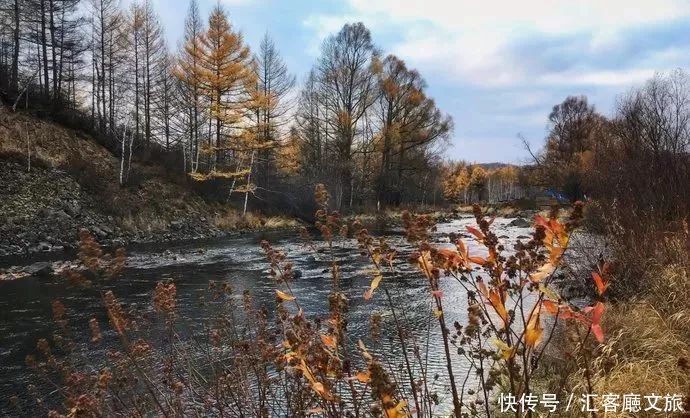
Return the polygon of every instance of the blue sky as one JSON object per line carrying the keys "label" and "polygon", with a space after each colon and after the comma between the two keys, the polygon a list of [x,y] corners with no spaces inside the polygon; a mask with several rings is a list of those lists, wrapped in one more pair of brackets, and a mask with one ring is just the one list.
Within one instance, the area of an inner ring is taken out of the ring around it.
{"label": "blue sky", "polygon": [[[690,62],[690,0],[543,0],[503,1],[489,0],[454,1],[432,0],[221,0],[235,28],[240,29],[251,47],[256,47],[266,31],[274,38],[290,69],[301,82],[316,59],[322,40],[348,22],[362,21],[371,29],[375,43],[386,53],[394,53],[421,72],[429,85],[428,94],[435,98],[440,108],[454,117],[455,131],[447,154],[450,158],[481,162],[526,162],[528,156],[517,137],[520,133],[536,146],[541,144],[546,133],[547,116],[551,108],[569,95],[585,94],[600,112],[611,115],[618,97],[653,76],[655,72],[687,67]],[[177,48],[189,0],[153,0],[166,29],[171,47]],[[199,0],[202,14],[206,15],[218,0]]]}

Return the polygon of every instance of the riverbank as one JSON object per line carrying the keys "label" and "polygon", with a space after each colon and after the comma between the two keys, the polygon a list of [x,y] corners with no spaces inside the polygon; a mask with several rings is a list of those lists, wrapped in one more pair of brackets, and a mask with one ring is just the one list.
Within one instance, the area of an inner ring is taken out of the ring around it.
{"label": "riverbank", "polygon": [[166,171],[162,166],[148,161],[133,161],[129,179],[123,187],[119,183],[120,162],[113,154],[88,135],[52,122],[0,108],[0,224],[0,257],[22,256],[74,250],[78,242],[78,234],[81,229],[87,229],[105,246],[121,246],[150,242],[167,242],[220,237],[238,231],[299,227],[299,221],[286,217],[270,217],[255,213],[244,215],[230,205],[206,199],[195,189],[193,181]]}

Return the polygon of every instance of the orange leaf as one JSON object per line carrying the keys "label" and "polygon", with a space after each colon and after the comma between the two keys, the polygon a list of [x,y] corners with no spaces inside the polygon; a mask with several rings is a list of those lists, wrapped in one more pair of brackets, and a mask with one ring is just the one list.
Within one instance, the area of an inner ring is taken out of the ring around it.
{"label": "orange leaf", "polygon": [[482,280],[477,280],[477,286],[483,296],[487,298],[489,297],[489,293],[487,288],[485,284]]}
{"label": "orange leaf", "polygon": [[445,248],[438,250],[438,255],[443,259],[443,263],[442,268],[445,270],[456,270],[464,265],[462,257],[458,253],[458,252],[452,249]]}
{"label": "orange leaf", "polygon": [[457,240],[456,245],[459,254],[466,259],[469,257],[469,250],[462,240]]}
{"label": "orange leaf", "polygon": [[530,277],[532,281],[537,283],[550,276],[555,270],[555,266],[550,263],[546,263],[535,272],[530,274]]}
{"label": "orange leaf", "polygon": [[368,371],[361,371],[356,374],[356,379],[361,383],[367,383],[371,381],[371,373]]}
{"label": "orange leaf", "polygon": [[382,280],[382,275],[379,273],[377,273],[372,281],[370,285],[370,288],[366,291],[364,295],[364,299],[367,300],[371,299],[375,290],[379,285],[381,280]]}
{"label": "orange leaf", "polygon": [[598,292],[600,296],[606,291],[609,285],[609,281],[604,281],[600,275],[596,272],[592,272],[592,276],[596,285],[597,289]]}
{"label": "orange leaf", "polygon": [[321,333],[320,337],[323,344],[330,348],[334,349],[336,346],[337,341],[335,337],[322,334]]}
{"label": "orange leaf", "polygon": [[403,418],[409,415],[404,411],[407,406],[407,402],[401,399],[394,407],[386,409],[386,417],[391,418]]}
{"label": "orange leaf", "polygon": [[529,347],[534,347],[540,343],[542,339],[543,335],[543,327],[541,326],[540,315],[540,306],[537,306],[533,311],[528,322],[527,326],[525,330],[525,344]]}
{"label": "orange leaf", "polygon": [[484,258],[480,257],[468,257],[468,260],[473,263],[480,265],[482,265],[486,264],[486,260]]}
{"label": "orange leaf", "polygon": [[279,290],[277,290],[275,291],[278,298],[283,301],[291,301],[295,300],[295,297],[281,291]]}
{"label": "orange leaf", "polygon": [[478,239],[481,241],[483,241],[485,237],[483,233],[481,231],[474,227],[470,226],[466,226],[467,231],[474,235]]}
{"label": "orange leaf", "polygon": [[500,295],[498,291],[493,288],[489,293],[488,298],[492,306],[496,312],[501,318],[505,324],[509,323],[508,322],[508,314],[502,301]]}
{"label": "orange leaf", "polygon": [[542,303],[542,307],[550,314],[555,315],[558,313],[559,309],[558,305],[554,302],[549,300],[544,300]]}
{"label": "orange leaf", "polygon": [[430,255],[428,251],[424,251],[420,256],[417,261],[420,268],[425,275],[428,279],[432,279],[433,275],[432,270],[432,264]]}

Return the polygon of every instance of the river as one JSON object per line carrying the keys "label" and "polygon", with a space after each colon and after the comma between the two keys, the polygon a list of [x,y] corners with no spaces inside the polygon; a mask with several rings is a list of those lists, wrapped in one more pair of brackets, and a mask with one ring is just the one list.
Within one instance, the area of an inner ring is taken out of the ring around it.
{"label": "river", "polygon": [[[266,259],[259,245],[262,240],[267,239],[277,248],[285,252],[301,275],[291,286],[306,314],[314,317],[327,312],[328,294],[331,289],[329,262],[304,246],[297,233],[281,231],[249,234],[208,241],[199,241],[128,249],[127,262],[121,277],[103,285],[107,289],[112,289],[124,306],[151,309],[152,291],[157,281],[170,278],[176,283],[180,316],[203,322],[204,311],[199,302],[207,292],[209,280],[227,280],[232,286],[237,296],[245,290],[250,290],[256,303],[272,310],[275,305],[275,283],[268,273]],[[96,316],[105,330],[107,319],[97,289],[69,288],[61,280],[27,277],[10,281],[0,281],[0,416],[16,415],[17,411],[10,404],[11,397],[17,396],[21,404],[27,405],[30,398],[25,386],[36,381],[25,361],[25,355],[35,352],[37,339],[51,337],[54,328],[51,318],[51,301],[58,297],[67,307],[71,324],[88,336],[88,319]],[[399,275],[383,279],[398,306],[404,307],[406,319],[415,335],[426,336],[428,331],[437,333],[438,324],[429,320],[432,316],[426,280],[406,260],[412,249],[406,242],[401,229],[390,229],[385,234],[389,243],[399,251],[397,266]],[[341,261],[342,287],[350,300],[348,333],[354,341],[368,336],[371,312],[379,310],[385,317],[386,311],[380,293],[367,302],[362,296],[371,281],[370,265],[356,248],[358,243],[354,239],[337,241],[335,252]],[[466,322],[466,296],[460,285],[450,279],[443,282],[445,316],[451,325],[453,321]],[[508,250],[519,237],[524,238],[530,234],[530,229],[508,226],[510,219],[499,218],[493,223],[496,232]],[[448,243],[448,233],[465,233],[465,226],[474,224],[474,218],[462,218],[439,225],[432,239],[438,243]],[[443,351],[438,338],[430,338],[428,376],[445,374]],[[467,367],[458,355],[454,366],[457,375],[464,376]],[[468,237],[471,253],[481,253],[479,245]],[[94,350],[84,338],[78,349]],[[438,388],[443,398],[445,388]],[[98,349],[107,350],[107,345]]]}

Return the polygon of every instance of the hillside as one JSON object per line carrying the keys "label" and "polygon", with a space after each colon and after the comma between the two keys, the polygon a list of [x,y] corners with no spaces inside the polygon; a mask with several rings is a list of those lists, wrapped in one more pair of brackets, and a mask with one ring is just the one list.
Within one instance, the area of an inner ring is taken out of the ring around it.
{"label": "hillside", "polygon": [[[260,218],[242,219],[230,208],[220,204],[207,202],[194,192],[189,181],[180,172],[172,175],[156,164],[144,164],[135,161],[132,168],[132,180],[128,186],[120,187],[118,183],[119,160],[92,138],[78,131],[0,107],[0,223],[0,256],[62,250],[74,247],[80,228],[87,228],[106,244],[124,244],[132,242],[164,241],[218,236],[229,230],[241,227],[261,227],[264,222]],[[30,168],[26,150],[30,150]]]}

